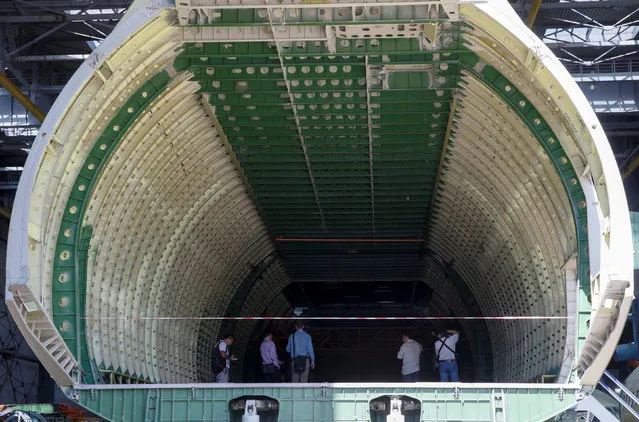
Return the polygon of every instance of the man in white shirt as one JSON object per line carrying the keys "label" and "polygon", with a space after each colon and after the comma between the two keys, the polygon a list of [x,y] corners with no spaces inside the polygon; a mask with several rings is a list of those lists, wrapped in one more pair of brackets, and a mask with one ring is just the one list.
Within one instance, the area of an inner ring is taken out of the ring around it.
{"label": "man in white shirt", "polygon": [[459,332],[455,330],[447,330],[437,335],[438,339],[435,343],[435,357],[439,364],[440,380],[442,382],[459,382],[458,370],[455,353],[457,342],[459,338]]}
{"label": "man in white shirt", "polygon": [[421,381],[420,370],[420,357],[422,350],[421,344],[409,338],[408,334],[404,334],[402,337],[403,344],[400,349],[397,355],[397,358],[403,361],[402,369],[403,382],[417,382]]}

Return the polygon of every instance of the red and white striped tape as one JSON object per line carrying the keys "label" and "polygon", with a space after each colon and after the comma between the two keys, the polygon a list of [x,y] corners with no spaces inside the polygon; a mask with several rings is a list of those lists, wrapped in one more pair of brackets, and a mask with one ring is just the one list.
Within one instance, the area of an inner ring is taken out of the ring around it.
{"label": "red and white striped tape", "polygon": [[495,320],[499,321],[516,320],[567,320],[576,318],[572,316],[543,316],[535,315],[533,316],[408,316],[364,317],[342,316],[297,317],[293,316],[248,316],[232,317],[220,316],[198,317],[156,317],[132,316],[110,317],[85,317],[85,319],[100,320],[195,320],[230,320],[235,321],[258,320],[274,321],[283,320],[296,320],[301,319],[306,321],[315,320],[342,320],[365,321],[379,321],[383,320],[414,321],[455,320]]}

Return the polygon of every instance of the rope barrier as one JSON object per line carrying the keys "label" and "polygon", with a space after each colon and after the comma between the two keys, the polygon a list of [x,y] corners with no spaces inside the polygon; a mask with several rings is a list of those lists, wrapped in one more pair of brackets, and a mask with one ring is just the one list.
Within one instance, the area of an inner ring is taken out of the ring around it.
{"label": "rope barrier", "polygon": [[379,317],[326,316],[313,317],[279,316],[259,316],[229,317],[225,316],[191,317],[154,317],[132,316],[108,317],[84,317],[84,319],[97,320],[204,320],[220,320],[242,321],[263,320],[267,321],[296,320],[300,319],[305,321],[320,320],[376,321],[381,320],[404,321],[459,320],[500,320],[504,321],[519,320],[565,320],[576,319],[572,316],[542,316],[537,315],[533,316],[401,316]]}

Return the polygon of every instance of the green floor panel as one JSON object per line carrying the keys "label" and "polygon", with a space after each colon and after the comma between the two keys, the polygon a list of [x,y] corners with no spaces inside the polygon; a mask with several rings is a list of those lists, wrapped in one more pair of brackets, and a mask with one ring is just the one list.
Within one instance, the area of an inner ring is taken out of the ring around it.
{"label": "green floor panel", "polygon": [[257,411],[261,422],[307,422],[386,421],[386,413],[374,410],[394,396],[419,405],[415,411],[401,409],[406,421],[425,422],[446,421],[469,422],[514,420],[521,422],[546,420],[574,406],[577,402],[578,387],[570,385],[514,384],[309,384],[305,385],[271,384],[216,385],[212,384],[124,386],[94,389],[90,386],[80,386],[77,390],[79,404],[109,421],[196,421],[227,422],[242,421],[243,410],[230,405],[237,399],[249,399],[267,400],[277,408],[276,412]]}

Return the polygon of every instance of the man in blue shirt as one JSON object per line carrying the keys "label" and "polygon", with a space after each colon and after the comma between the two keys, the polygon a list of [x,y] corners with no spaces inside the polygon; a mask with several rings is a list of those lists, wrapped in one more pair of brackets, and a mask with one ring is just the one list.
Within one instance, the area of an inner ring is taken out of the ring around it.
{"label": "man in blue shirt", "polygon": [[304,331],[304,322],[297,320],[295,324],[296,331],[289,337],[286,351],[291,355],[291,371],[292,375],[291,380],[294,383],[307,383],[310,370],[315,368],[315,358],[311,336]]}

